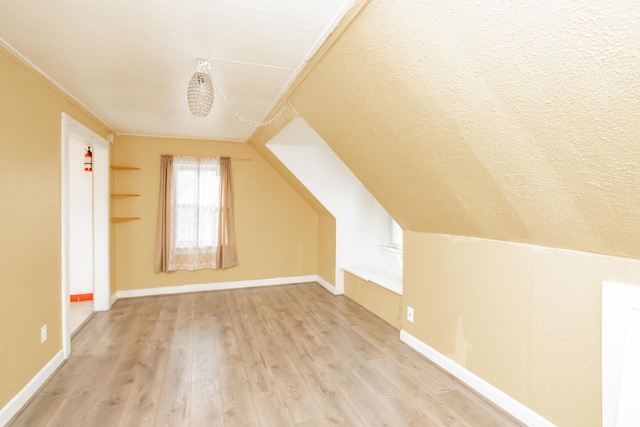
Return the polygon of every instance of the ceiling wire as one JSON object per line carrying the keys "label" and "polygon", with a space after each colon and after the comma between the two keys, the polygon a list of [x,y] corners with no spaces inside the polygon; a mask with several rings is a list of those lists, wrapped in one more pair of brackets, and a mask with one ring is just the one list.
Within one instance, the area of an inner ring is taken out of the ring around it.
{"label": "ceiling wire", "polygon": [[210,59],[199,59],[198,71],[210,73],[215,91],[221,98],[226,108],[239,120],[245,123],[258,127],[263,127],[270,124],[279,118],[287,107],[287,103],[284,103],[273,117],[266,121],[260,121],[260,122],[249,119],[240,114],[236,109],[229,104],[224,93],[219,88],[216,83],[216,79],[213,76],[213,72],[210,63]]}
{"label": "ceiling wire", "polygon": [[234,114],[238,120],[259,127],[267,126],[279,118],[284,111],[288,103],[283,104],[275,115],[270,119],[266,121],[257,122],[249,119],[243,116],[234,108],[228,103],[224,94],[220,90],[215,83],[215,80],[213,80],[215,91],[219,94],[223,101],[226,108]]}

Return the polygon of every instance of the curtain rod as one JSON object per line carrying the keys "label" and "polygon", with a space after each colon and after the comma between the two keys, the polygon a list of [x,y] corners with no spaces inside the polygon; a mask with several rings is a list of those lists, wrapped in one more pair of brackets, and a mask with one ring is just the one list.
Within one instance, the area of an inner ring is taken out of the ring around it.
{"label": "curtain rod", "polygon": [[[232,158],[229,156],[221,156],[214,156],[216,157],[229,157],[231,161],[252,161],[255,159],[249,158]],[[163,154],[163,156],[177,156],[175,155]],[[191,156],[194,157],[202,157],[200,156]],[[179,156],[181,155],[176,155]]]}

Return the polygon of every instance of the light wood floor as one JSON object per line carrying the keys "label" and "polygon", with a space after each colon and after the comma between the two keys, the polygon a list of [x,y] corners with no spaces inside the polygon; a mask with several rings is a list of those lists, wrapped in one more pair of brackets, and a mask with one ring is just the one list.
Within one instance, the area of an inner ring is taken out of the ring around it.
{"label": "light wood floor", "polygon": [[316,284],[295,285],[119,300],[110,311],[97,313],[73,339],[71,357],[14,421],[11,426],[308,426],[514,426],[519,424],[457,382],[399,341],[398,331],[345,297],[332,295]]}
{"label": "light wood floor", "polygon": [[73,334],[83,325],[94,312],[94,304],[92,300],[91,301],[87,301],[71,302],[70,305],[69,315],[70,319],[70,329]]}

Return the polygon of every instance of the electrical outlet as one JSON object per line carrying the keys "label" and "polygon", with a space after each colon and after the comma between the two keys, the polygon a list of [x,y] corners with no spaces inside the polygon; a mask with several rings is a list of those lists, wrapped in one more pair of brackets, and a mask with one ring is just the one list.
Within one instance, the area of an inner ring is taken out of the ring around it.
{"label": "electrical outlet", "polygon": [[44,343],[47,339],[47,326],[46,324],[41,327],[41,343]]}
{"label": "electrical outlet", "polygon": [[413,307],[409,307],[411,306],[407,307],[407,319],[409,322],[413,322],[414,320],[414,311]]}

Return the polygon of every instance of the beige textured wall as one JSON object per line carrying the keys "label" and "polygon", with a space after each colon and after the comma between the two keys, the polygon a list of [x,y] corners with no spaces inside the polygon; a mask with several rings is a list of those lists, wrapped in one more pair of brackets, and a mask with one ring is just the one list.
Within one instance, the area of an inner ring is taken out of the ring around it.
{"label": "beige textured wall", "polygon": [[402,305],[402,296],[390,291],[385,288],[345,271],[344,274],[344,294],[352,300],[398,329],[402,327],[401,315]]}
{"label": "beige textured wall", "polygon": [[[251,145],[241,143],[144,137],[121,136],[116,139],[115,162],[119,164],[140,167],[141,171],[115,172],[116,191],[122,193],[140,193],[142,197],[116,201],[115,217],[142,217],[139,221],[116,224],[116,284],[118,290],[270,278],[317,274],[317,243],[318,223],[317,214]],[[181,271],[159,274],[154,273],[155,236],[160,165],[160,154],[212,156],[228,156],[232,158],[239,267],[222,270]]]}
{"label": "beige textured wall", "polygon": [[630,259],[480,239],[411,232],[405,232],[404,291],[403,314],[408,304],[414,307],[414,324],[403,320],[404,329],[559,426],[598,426],[601,422],[601,287],[604,280],[640,285],[640,261]]}
{"label": "beige textured wall", "polygon": [[[62,347],[61,317],[60,180],[61,112],[67,113],[100,135],[105,136],[108,130],[89,115],[83,112],[57,90],[0,47],[0,195],[3,201],[0,205],[0,258],[2,266],[2,296],[0,300],[0,394],[0,407],[4,406]],[[48,324],[48,341],[40,345],[40,326]]]}
{"label": "beige textured wall", "polygon": [[584,2],[471,2],[464,0],[426,2],[419,0],[379,0],[370,2],[293,93],[290,102],[405,230],[480,237],[640,258],[640,168],[640,144],[635,143],[640,130],[640,58],[640,25],[635,25],[640,9],[638,2],[615,2],[590,6]]}

